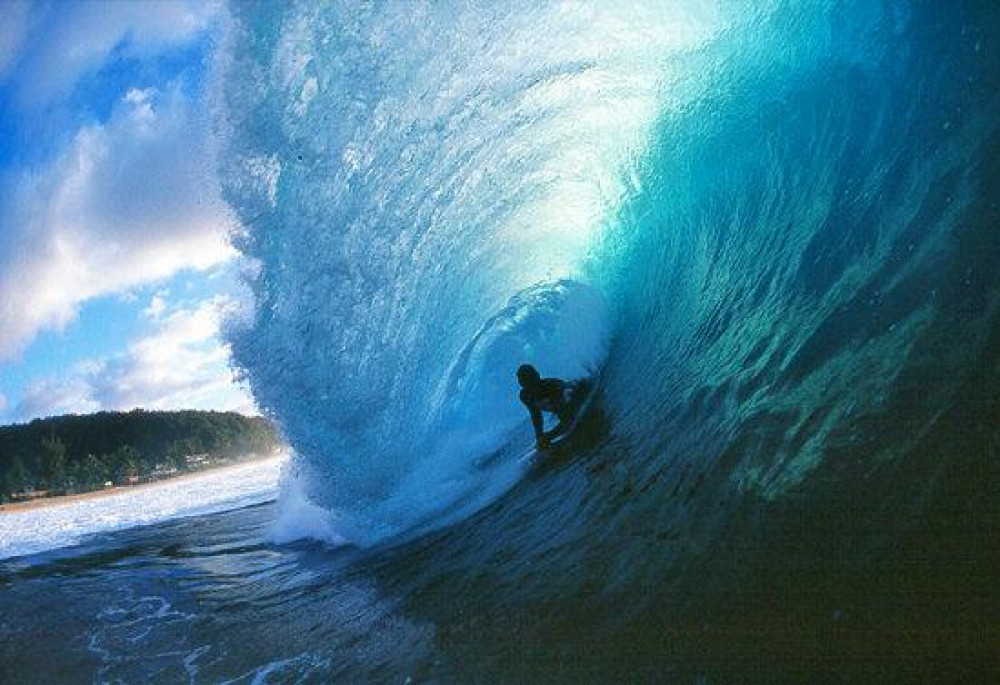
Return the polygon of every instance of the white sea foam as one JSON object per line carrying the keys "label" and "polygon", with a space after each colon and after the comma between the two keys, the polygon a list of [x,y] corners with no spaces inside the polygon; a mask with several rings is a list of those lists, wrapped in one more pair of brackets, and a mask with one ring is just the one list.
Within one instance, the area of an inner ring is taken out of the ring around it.
{"label": "white sea foam", "polygon": [[37,553],[75,545],[89,535],[156,523],[183,517],[232,510],[277,498],[281,471],[287,460],[284,456],[212,471],[182,479],[169,481],[92,499],[66,502],[24,511],[0,512],[0,559]]}
{"label": "white sea foam", "polygon": [[277,514],[269,529],[270,539],[279,545],[305,539],[317,540],[333,546],[338,546],[348,542],[338,531],[338,525],[335,515],[312,502],[305,493],[304,484],[299,474],[289,472],[282,485]]}

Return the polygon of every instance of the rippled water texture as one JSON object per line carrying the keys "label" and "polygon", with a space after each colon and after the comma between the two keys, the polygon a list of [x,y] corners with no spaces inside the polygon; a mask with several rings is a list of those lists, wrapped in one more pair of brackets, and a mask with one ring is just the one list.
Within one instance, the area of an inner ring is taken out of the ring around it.
{"label": "rippled water texture", "polygon": [[[983,681],[992,661],[998,443],[1000,439],[1000,233],[1000,15],[993,2],[850,2],[530,3],[237,5],[220,62],[219,122],[227,196],[241,220],[255,307],[232,347],[262,406],[278,419],[295,449],[294,474],[278,504],[136,532],[75,562],[46,562],[5,574],[0,599],[28,606],[43,597],[78,608],[60,627],[83,663],[134,679],[154,662],[127,622],[147,615],[183,646],[163,663],[180,678],[213,681],[274,673],[274,680],[425,682],[790,682]],[[524,459],[529,433],[512,374],[521,361],[534,361],[546,375],[594,377],[597,398],[570,440],[543,461]]]}

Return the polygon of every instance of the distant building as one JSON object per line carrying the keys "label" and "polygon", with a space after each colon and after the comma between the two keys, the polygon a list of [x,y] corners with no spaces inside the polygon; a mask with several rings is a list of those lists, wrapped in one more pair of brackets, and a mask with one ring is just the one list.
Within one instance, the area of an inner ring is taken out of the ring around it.
{"label": "distant building", "polygon": [[207,465],[210,456],[206,453],[199,453],[201,454],[186,455],[185,461],[188,468],[194,468]]}
{"label": "distant building", "polygon": [[168,464],[157,464],[151,472],[149,478],[154,479],[165,478],[177,474],[177,468]]}
{"label": "distant building", "polygon": [[29,501],[35,499],[47,497],[51,494],[49,490],[24,490],[26,491],[11,493],[11,498],[15,501]]}

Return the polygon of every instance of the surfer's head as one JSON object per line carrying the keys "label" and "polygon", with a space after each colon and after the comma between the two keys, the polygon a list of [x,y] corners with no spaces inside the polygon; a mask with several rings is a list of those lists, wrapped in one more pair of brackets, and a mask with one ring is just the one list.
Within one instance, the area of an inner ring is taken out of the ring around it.
{"label": "surfer's head", "polygon": [[541,381],[540,375],[536,369],[531,364],[522,364],[517,370],[517,376],[519,383],[522,387],[527,387]]}

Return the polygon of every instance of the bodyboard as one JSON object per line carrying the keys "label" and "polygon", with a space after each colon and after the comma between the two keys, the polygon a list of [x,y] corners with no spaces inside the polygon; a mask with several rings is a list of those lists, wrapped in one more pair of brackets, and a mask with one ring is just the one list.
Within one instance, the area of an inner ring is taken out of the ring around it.
{"label": "bodyboard", "polygon": [[574,406],[573,416],[560,433],[551,439],[547,449],[540,449],[536,446],[532,446],[530,459],[537,464],[546,460],[556,452],[560,452],[560,448],[566,444],[573,434],[580,421],[588,412],[596,397],[596,384],[588,378],[577,381],[573,390],[575,396],[572,401]]}

